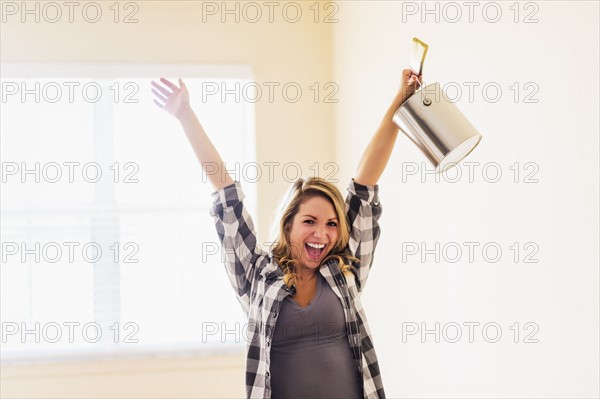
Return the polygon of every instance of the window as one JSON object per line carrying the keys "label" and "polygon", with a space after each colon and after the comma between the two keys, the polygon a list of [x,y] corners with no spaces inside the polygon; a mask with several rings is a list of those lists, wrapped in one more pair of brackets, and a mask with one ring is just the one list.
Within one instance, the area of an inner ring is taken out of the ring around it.
{"label": "window", "polygon": [[[226,276],[210,210],[212,189],[178,121],[153,104],[150,82],[164,75],[174,82],[181,76],[190,90],[192,107],[227,165],[255,162],[254,107],[244,96],[205,94],[250,82],[251,72],[247,66],[106,65],[28,65],[2,64],[1,141],[2,182],[1,199],[1,225],[2,257],[1,280],[2,362],[58,360],[63,358],[182,351],[238,351],[246,345],[242,335],[245,317]],[[247,208],[256,216],[256,191],[254,185],[243,182]]]}

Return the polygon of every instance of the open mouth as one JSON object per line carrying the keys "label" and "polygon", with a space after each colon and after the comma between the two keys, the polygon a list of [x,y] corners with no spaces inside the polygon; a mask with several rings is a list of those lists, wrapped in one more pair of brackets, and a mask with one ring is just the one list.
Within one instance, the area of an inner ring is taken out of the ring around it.
{"label": "open mouth", "polygon": [[318,260],[326,249],[326,244],[312,243],[305,243],[305,247],[308,255],[312,260]]}

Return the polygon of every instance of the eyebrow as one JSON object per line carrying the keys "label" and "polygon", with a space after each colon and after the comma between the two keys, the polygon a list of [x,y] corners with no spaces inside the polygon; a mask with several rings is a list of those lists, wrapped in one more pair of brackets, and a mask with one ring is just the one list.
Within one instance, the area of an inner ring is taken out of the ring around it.
{"label": "eyebrow", "polygon": [[[313,219],[317,219],[316,217],[308,214],[304,214],[306,215],[302,215],[303,217],[307,216],[313,218]],[[338,218],[336,217],[334,218],[327,219],[330,220],[338,220]]]}

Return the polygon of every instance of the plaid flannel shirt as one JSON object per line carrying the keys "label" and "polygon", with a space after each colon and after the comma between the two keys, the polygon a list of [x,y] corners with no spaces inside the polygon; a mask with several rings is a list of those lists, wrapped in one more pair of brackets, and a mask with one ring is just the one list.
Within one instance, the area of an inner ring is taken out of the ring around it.
{"label": "plaid flannel shirt", "polygon": [[[238,300],[248,318],[246,333],[247,342],[246,371],[245,379],[247,398],[271,398],[270,369],[270,345],[281,305],[286,296],[295,293],[295,287],[287,288],[283,281],[283,273],[270,253],[259,248],[253,223],[243,204],[244,195],[240,183],[236,182],[212,193],[213,203],[210,213],[213,217],[225,257],[225,268]],[[372,264],[374,252],[380,233],[378,221],[382,211],[378,198],[378,186],[366,186],[358,184],[352,178],[345,203],[351,230],[347,251],[359,259],[360,263],[354,264],[356,271],[341,273],[336,259],[321,266],[319,270],[341,302],[344,311],[349,345],[353,353],[357,369],[363,379],[364,399],[385,398],[378,362],[367,320],[360,299]]]}

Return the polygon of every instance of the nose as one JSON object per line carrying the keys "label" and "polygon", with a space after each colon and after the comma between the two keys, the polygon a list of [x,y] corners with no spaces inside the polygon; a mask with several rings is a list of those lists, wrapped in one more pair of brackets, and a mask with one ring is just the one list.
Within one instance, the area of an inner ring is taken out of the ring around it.
{"label": "nose", "polygon": [[314,234],[315,238],[325,237],[325,227],[321,225],[319,225],[315,227]]}

